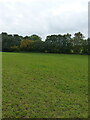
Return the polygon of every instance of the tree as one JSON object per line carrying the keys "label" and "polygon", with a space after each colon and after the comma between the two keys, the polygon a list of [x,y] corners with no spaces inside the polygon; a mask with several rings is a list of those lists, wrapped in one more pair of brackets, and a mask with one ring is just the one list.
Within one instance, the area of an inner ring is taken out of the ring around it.
{"label": "tree", "polygon": [[40,36],[39,38],[39,36],[34,34],[35,35],[31,35],[29,38],[30,40],[37,41],[41,41],[42,40]]}
{"label": "tree", "polygon": [[70,34],[66,33],[68,34],[62,35],[58,34],[60,35],[55,35],[47,36],[46,39],[45,44],[46,42],[46,46],[48,46],[47,49],[47,51],[54,53],[70,53],[71,51],[72,46],[71,41],[71,34]]}
{"label": "tree", "polygon": [[16,34],[15,33],[13,37],[15,44],[15,46],[20,46],[20,43],[23,38],[23,37]]}
{"label": "tree", "polygon": [[2,51],[12,51],[11,48],[11,46],[14,46],[13,36],[11,35],[6,34],[8,33],[2,33]]}
{"label": "tree", "polygon": [[78,54],[82,52],[82,46],[84,38],[84,35],[80,32],[76,33],[75,32],[73,39],[73,49],[74,53],[77,53]]}
{"label": "tree", "polygon": [[21,44],[20,45],[20,50],[23,51],[30,51],[32,48],[32,46],[31,46],[33,42],[32,40],[22,40]]}

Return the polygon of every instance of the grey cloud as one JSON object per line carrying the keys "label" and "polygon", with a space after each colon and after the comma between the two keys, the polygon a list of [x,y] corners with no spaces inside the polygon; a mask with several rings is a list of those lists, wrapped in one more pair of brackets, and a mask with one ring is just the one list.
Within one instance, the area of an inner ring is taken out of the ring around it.
{"label": "grey cloud", "polygon": [[87,15],[88,9],[88,0],[75,0],[77,1],[69,0],[47,0],[27,0],[29,1],[21,0],[0,0],[0,32],[5,31],[9,33],[17,33],[21,35],[26,35],[37,34],[41,36],[44,39],[46,35],[57,33],[55,34],[64,33],[72,33],[72,34],[79,31],[83,32],[87,38],[88,25],[87,27],[88,19],[88,13]]}

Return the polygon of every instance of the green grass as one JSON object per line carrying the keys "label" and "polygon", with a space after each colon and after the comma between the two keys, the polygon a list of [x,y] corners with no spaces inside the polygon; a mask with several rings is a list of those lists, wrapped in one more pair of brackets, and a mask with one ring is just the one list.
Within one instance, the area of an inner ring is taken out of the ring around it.
{"label": "green grass", "polygon": [[2,117],[2,53],[0,51],[0,120]]}
{"label": "green grass", "polygon": [[84,55],[71,55],[55,54],[25,53],[3,53],[3,107],[3,118],[9,117],[24,118],[77,118],[87,118],[88,116],[88,56]]}

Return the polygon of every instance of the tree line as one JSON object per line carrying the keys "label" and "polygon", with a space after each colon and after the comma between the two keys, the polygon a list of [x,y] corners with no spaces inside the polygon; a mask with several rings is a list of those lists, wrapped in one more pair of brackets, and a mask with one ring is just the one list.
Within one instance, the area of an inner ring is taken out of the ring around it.
{"label": "tree line", "polygon": [[69,33],[62,35],[61,34],[55,35],[50,35],[46,37],[45,41],[43,41],[41,37],[37,35],[26,36],[24,37],[17,34],[11,35],[13,34],[8,34],[4,32],[1,33],[2,37],[2,51],[5,52],[38,52],[51,53],[55,53],[72,54],[90,54],[89,49],[90,38],[86,39],[85,39],[84,35],[80,32],[75,33],[73,37]]}

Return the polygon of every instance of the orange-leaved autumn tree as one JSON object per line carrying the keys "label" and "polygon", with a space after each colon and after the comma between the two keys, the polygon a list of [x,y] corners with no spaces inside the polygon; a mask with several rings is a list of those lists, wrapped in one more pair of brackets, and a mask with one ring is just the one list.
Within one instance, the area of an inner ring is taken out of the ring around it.
{"label": "orange-leaved autumn tree", "polygon": [[28,40],[24,39],[26,40],[22,40],[20,45],[20,49],[24,51],[30,51],[30,50],[32,47],[33,40]]}

